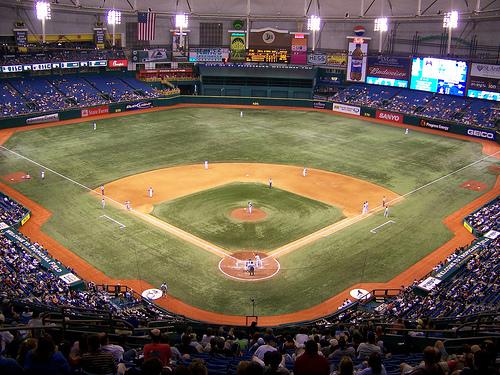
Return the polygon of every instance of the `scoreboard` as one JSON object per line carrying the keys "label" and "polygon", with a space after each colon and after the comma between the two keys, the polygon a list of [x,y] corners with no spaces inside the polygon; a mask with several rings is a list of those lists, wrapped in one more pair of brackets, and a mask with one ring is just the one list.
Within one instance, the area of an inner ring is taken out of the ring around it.
{"label": "scoreboard", "polygon": [[290,57],[289,53],[287,49],[248,49],[246,59],[247,62],[254,62],[275,63],[289,63]]}

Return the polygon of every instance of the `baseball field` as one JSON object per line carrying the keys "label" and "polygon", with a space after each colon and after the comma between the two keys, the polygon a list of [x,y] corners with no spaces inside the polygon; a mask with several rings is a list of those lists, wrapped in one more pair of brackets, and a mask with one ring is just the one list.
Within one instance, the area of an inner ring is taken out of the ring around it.
{"label": "baseball field", "polygon": [[[2,135],[5,141],[0,152],[0,187],[20,199],[33,211],[33,217],[21,231],[40,242],[84,278],[101,282],[122,282],[139,291],[168,282],[170,296],[160,301],[163,306],[199,319],[226,322],[222,315],[250,315],[252,298],[256,300],[256,313],[289,322],[332,312],[353,287],[399,286],[425,274],[458,245],[473,239],[469,233],[456,225],[478,200],[499,194],[498,175],[500,148],[490,144],[493,156],[484,155],[482,143],[411,130],[407,136],[402,128],[322,112],[269,109],[242,109],[190,107],[98,119],[95,132],[90,121],[54,126],[42,126]],[[243,260],[257,252],[265,261],[253,279],[244,271]],[[389,203],[388,217],[384,217],[383,198]],[[105,186],[105,208],[101,200],[100,185]],[[369,213],[361,214],[364,201],[369,203]],[[33,177],[28,180],[18,178],[27,172]],[[149,186],[155,191],[152,198],[146,194]],[[248,201],[257,211],[248,214]],[[123,202],[130,201],[131,210],[124,209]],[[40,170],[46,170],[45,179],[40,178]],[[209,160],[208,170],[202,165]]]}

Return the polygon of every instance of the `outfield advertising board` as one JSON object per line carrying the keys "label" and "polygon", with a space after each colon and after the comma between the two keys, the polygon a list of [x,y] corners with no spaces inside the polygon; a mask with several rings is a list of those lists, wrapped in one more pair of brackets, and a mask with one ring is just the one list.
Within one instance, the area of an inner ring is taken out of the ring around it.
{"label": "outfield advertising board", "polygon": [[125,110],[129,110],[128,111],[132,110],[136,110],[145,109],[153,107],[153,103],[150,101],[143,101],[145,102],[140,102],[128,104],[125,106]]}
{"label": "outfield advertising board", "polygon": [[92,116],[105,114],[109,113],[109,107],[106,105],[102,105],[102,106],[87,108],[81,110],[81,117],[87,117]]}
{"label": "outfield advertising board", "polygon": [[41,123],[45,123],[55,121],[59,121],[59,115],[60,114],[56,113],[55,114],[51,114],[34,117],[28,118],[26,119],[26,123],[27,125]]}
{"label": "outfield advertising board", "polygon": [[367,78],[366,82],[370,84],[403,87],[408,87],[410,60],[407,58],[393,57],[380,55],[375,57],[368,57],[368,65],[366,74]]}
{"label": "outfield advertising board", "polygon": [[333,103],[333,111],[343,113],[359,116],[360,116],[361,109],[360,107],[343,104],[337,103]]}
{"label": "outfield advertising board", "polygon": [[393,122],[399,123],[403,123],[404,115],[397,113],[387,111],[377,110],[376,113],[376,118]]}
{"label": "outfield advertising board", "polygon": [[[424,119],[420,118],[418,124],[419,126],[433,129],[472,137],[495,141],[497,138],[495,131],[486,129],[473,128],[450,123],[433,120]],[[405,116],[405,123],[414,125],[415,116]]]}

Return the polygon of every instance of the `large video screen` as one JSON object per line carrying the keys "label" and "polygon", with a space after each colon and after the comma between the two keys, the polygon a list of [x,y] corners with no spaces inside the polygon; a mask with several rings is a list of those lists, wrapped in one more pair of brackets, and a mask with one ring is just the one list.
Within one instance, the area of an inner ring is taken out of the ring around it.
{"label": "large video screen", "polygon": [[448,60],[433,58],[413,58],[412,65],[410,89],[412,89],[449,95],[464,96],[465,92],[467,72],[467,63],[463,61]]}
{"label": "large video screen", "polygon": [[394,79],[388,78],[384,78],[368,76],[366,78],[366,83],[370,84],[388,86],[407,88],[408,86],[408,81],[404,80]]}

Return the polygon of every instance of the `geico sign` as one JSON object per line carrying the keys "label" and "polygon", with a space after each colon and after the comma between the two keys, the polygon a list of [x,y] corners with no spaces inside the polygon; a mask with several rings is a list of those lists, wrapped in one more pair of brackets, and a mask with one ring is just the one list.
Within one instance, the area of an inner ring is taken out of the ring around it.
{"label": "geico sign", "polygon": [[484,131],[469,129],[467,130],[467,134],[476,137],[491,139],[494,139],[494,137],[493,133]]}

